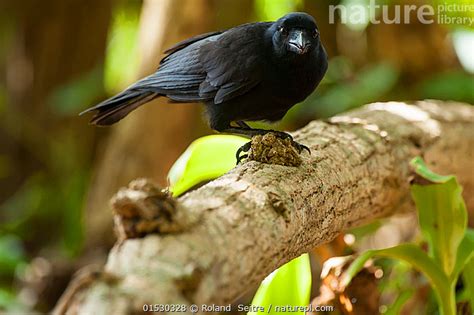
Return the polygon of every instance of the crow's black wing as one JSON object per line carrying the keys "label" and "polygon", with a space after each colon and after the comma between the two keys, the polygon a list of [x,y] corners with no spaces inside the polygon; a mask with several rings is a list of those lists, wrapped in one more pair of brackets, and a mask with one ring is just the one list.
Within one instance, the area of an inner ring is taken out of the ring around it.
{"label": "crow's black wing", "polygon": [[153,74],[132,85],[129,89],[134,90],[150,91],[161,95],[165,95],[172,100],[180,102],[186,102],[213,101],[218,104],[245,93],[260,83],[262,74],[264,34],[270,23],[253,23],[239,26],[223,32],[209,33],[197,36],[182,42],[169,49],[170,54],[161,61],[160,68]]}
{"label": "crow's black wing", "polygon": [[151,75],[135,83],[117,95],[83,112],[96,111],[91,123],[98,125],[110,125],[121,119],[134,109],[158,96],[164,95],[175,101],[184,102],[213,101],[217,104],[246,93],[260,82],[262,73],[264,34],[270,23],[256,23],[243,25],[224,32],[216,32],[203,34],[186,40],[179,43],[167,50],[168,55],[161,60],[159,69]]}
{"label": "crow's black wing", "polygon": [[197,36],[181,42],[167,50],[168,55],[160,61],[161,66],[158,71],[138,81],[120,93],[81,113],[82,114],[93,111],[97,112],[91,121],[92,124],[101,125],[109,125],[118,121],[127,115],[131,111],[143,104],[161,95],[165,95],[176,101],[188,102],[205,100],[199,94],[199,86],[205,80],[206,76],[205,72],[200,65],[198,56],[200,47],[207,37],[218,36],[221,32],[215,32]]}
{"label": "crow's black wing", "polygon": [[202,34],[179,43],[166,51],[170,54],[161,60],[159,69],[151,75],[137,82],[128,89],[151,91],[160,95],[164,95],[172,100],[180,102],[196,102],[209,100],[209,97],[199,95],[199,87],[206,77],[206,73],[199,60],[200,50],[202,46],[209,42],[214,41],[222,36],[221,32]]}
{"label": "crow's black wing", "polygon": [[[264,34],[270,23],[253,23],[239,26],[223,32],[217,32],[200,35],[181,42],[166,51],[170,54],[162,59],[158,71],[140,80],[121,93],[89,110],[101,110],[110,112],[118,106],[115,104],[123,104],[122,99],[131,100],[134,105],[136,99],[129,96],[139,95],[141,100],[149,100],[143,95],[164,95],[176,102],[186,102],[213,101],[218,104],[245,93],[260,83],[262,74]],[[128,104],[125,108],[132,108]]]}
{"label": "crow's black wing", "polygon": [[174,53],[179,51],[184,48],[194,43],[202,40],[209,37],[223,33],[225,31],[214,31],[216,32],[211,32],[198,35],[187,39],[182,41],[167,49],[164,53],[167,54],[160,62],[160,65],[164,63],[171,58],[171,57]]}
{"label": "crow's black wing", "polygon": [[213,98],[215,104],[219,104],[235,97],[246,93],[260,83],[263,75],[263,68],[265,52],[265,32],[272,23],[254,23],[243,25],[229,30],[222,34],[214,40],[207,41],[200,48],[199,60],[201,65],[206,73],[206,79],[200,84],[199,95],[204,98]]}

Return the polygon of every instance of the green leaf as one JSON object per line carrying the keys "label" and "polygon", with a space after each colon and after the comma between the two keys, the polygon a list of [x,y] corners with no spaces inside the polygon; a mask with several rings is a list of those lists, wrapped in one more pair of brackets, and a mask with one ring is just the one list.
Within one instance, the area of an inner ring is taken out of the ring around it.
{"label": "green leaf", "polygon": [[354,277],[363,267],[368,260],[374,257],[386,257],[405,261],[424,274],[431,284],[436,294],[440,306],[441,306],[444,315],[448,315],[455,314],[454,284],[450,284],[450,281],[438,264],[435,263],[428,255],[415,245],[411,244],[402,244],[398,246],[390,248],[378,250],[369,250],[358,257],[349,267],[342,282],[342,285],[347,286]]}
{"label": "green leaf", "polygon": [[[274,306],[280,306],[305,307],[310,303],[311,281],[311,270],[309,256],[308,254],[304,254],[299,257],[292,260],[274,271],[263,280],[252,302],[252,306],[262,306],[267,314],[288,314],[288,311],[277,311]],[[304,314],[303,310],[302,312],[290,312],[293,314]],[[249,312],[248,315],[254,315],[258,312]]]}
{"label": "green leaf", "polygon": [[389,307],[385,313],[383,314],[386,315],[396,315],[400,314],[403,306],[410,298],[415,292],[415,290],[413,289],[408,289],[410,290],[403,291]]}
{"label": "green leaf", "polygon": [[469,294],[469,302],[472,310],[473,308],[474,310],[474,258],[471,258],[467,263],[464,270],[462,274],[463,280],[463,282]]}
{"label": "green leaf", "polygon": [[168,177],[170,184],[170,189],[174,196],[178,196],[203,182],[214,179],[222,175],[237,165],[235,154],[239,147],[249,141],[249,139],[237,136],[229,135],[210,135],[195,140],[178,159],[169,171]]}
{"label": "green leaf", "polygon": [[454,176],[442,176],[434,173],[429,170],[421,158],[416,158],[410,162],[417,174],[434,183],[425,185],[414,184],[411,188],[412,196],[416,204],[418,210],[420,226],[423,234],[429,243],[430,254],[434,257],[436,261],[442,268],[447,275],[451,275],[455,266],[458,248],[464,237],[467,224],[467,213],[464,202],[461,195],[462,189]]}
{"label": "green leaf", "polygon": [[437,174],[431,171],[427,166],[421,157],[416,157],[411,160],[410,164],[414,169],[417,174],[430,181],[434,183],[447,183],[447,182],[455,177],[451,175],[445,176]]}
{"label": "green leaf", "polygon": [[457,252],[456,263],[453,271],[451,275],[451,281],[455,282],[460,274],[466,267],[468,263],[474,256],[474,229],[467,229],[464,237],[460,244]]}
{"label": "green leaf", "polygon": [[474,309],[474,229],[468,229],[463,240],[460,245],[458,251],[458,255],[456,260],[456,264],[452,278],[454,282],[456,280],[460,272],[462,272],[462,276],[465,287],[465,291],[467,291],[468,295],[469,302],[471,306],[471,309]]}

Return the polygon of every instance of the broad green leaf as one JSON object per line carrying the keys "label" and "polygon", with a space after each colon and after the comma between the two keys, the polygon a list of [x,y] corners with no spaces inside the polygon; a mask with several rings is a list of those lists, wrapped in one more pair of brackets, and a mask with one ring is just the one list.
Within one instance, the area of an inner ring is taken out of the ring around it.
{"label": "broad green leaf", "polygon": [[170,189],[174,196],[178,196],[195,186],[203,182],[214,179],[222,175],[237,165],[235,154],[239,147],[249,141],[249,139],[237,136],[229,135],[210,135],[195,140],[178,159],[169,171],[168,177],[170,184]]}
{"label": "broad green leaf", "polygon": [[468,262],[473,259],[474,255],[474,229],[467,229],[464,237],[460,244],[457,252],[456,263],[453,271],[451,275],[451,281],[455,282],[461,272],[465,269]]}
{"label": "broad green leaf", "polygon": [[430,171],[424,163],[421,158],[414,158],[411,163],[417,174],[434,183],[424,185],[414,184],[411,189],[412,195],[418,209],[419,221],[422,232],[429,244],[430,253],[440,265],[447,275],[452,274],[456,260],[458,248],[464,236],[467,224],[467,214],[464,202],[461,195],[462,189],[454,176],[441,176]]}
{"label": "broad green leaf", "polygon": [[462,272],[462,277],[465,288],[468,294],[468,299],[472,309],[474,309],[474,230],[469,228],[466,232],[465,237],[461,243],[458,252],[455,269],[453,273],[453,281],[456,280],[460,272]]}
{"label": "broad green leaf", "polygon": [[[311,283],[312,280],[310,262],[308,254],[304,254],[296,258],[274,271],[263,280],[252,302],[252,306],[260,306],[264,308],[265,313],[270,314],[288,314],[288,311],[282,311],[278,312],[275,307],[279,306],[305,307],[310,303]],[[248,315],[253,315],[258,314],[257,312],[249,312]],[[304,312],[290,312],[293,314],[304,314]]]}
{"label": "broad green leaf", "polygon": [[405,261],[424,274],[431,284],[435,292],[444,315],[448,315],[455,314],[455,306],[453,284],[451,284],[448,278],[438,264],[435,263],[428,255],[415,245],[411,244],[402,244],[398,246],[379,250],[369,250],[358,257],[349,267],[342,282],[342,285],[347,286],[357,273],[363,268],[365,263],[370,259],[374,257],[386,257],[394,259],[399,259]]}
{"label": "broad green leaf", "polygon": [[473,308],[474,310],[474,257],[472,257],[467,263],[463,272],[462,275],[463,282],[469,295],[469,302],[472,310]]}

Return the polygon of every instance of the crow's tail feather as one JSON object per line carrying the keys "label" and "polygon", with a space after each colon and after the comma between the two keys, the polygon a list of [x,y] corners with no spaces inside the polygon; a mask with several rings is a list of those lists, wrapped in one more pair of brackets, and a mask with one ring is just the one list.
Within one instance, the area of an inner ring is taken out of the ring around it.
{"label": "crow's tail feather", "polygon": [[79,115],[93,111],[97,111],[89,123],[100,126],[106,126],[114,124],[123,118],[133,110],[157,97],[157,93],[148,91],[126,90],[121,93],[93,107],[86,110]]}

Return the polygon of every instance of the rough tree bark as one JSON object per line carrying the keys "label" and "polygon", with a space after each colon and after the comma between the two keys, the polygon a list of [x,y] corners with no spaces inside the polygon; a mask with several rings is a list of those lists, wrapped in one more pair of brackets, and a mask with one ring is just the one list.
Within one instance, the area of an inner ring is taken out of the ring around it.
{"label": "rough tree bark", "polygon": [[346,229],[364,224],[374,219],[413,209],[409,191],[412,173],[408,163],[413,156],[421,155],[432,169],[443,174],[455,173],[463,187],[468,208],[474,207],[474,179],[472,173],[474,166],[474,107],[464,104],[423,101],[411,104],[391,102],[370,104],[362,108],[333,118],[330,122],[314,121],[294,134],[295,139],[308,145],[312,151],[312,155],[304,154],[302,164],[297,168],[251,161],[238,166],[223,176],[174,200],[162,201],[163,195],[145,181],[137,181],[117,194],[113,201],[116,213],[144,212],[158,212],[158,233],[135,239],[127,239],[114,246],[104,270],[75,279],[55,310],[59,314],[135,314],[142,310],[143,304],[214,303],[221,305],[231,302],[279,266],[320,244],[329,241]]}

